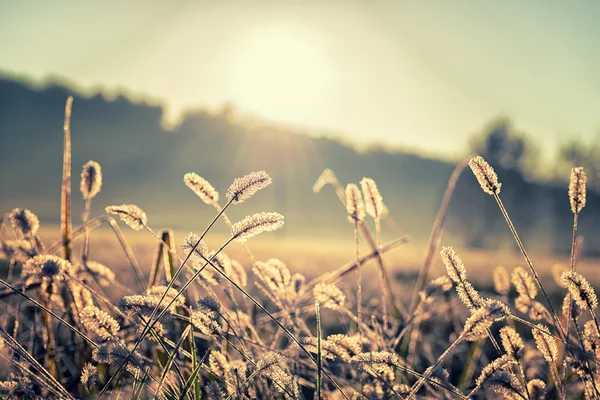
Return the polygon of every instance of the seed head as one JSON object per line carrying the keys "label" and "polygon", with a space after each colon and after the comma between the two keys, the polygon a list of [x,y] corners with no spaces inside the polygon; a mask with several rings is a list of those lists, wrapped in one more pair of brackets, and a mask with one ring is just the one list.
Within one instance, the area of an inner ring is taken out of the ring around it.
{"label": "seed head", "polygon": [[576,272],[567,271],[563,273],[561,280],[564,285],[566,286],[574,300],[581,309],[586,310],[588,309],[595,310],[599,304],[594,290],[585,277]]}
{"label": "seed head", "polygon": [[81,178],[80,189],[84,199],[86,200],[90,200],[96,196],[100,192],[102,185],[102,174],[100,165],[94,161],[88,161],[84,166],[81,174]]}
{"label": "seed head", "polygon": [[26,237],[32,236],[36,234],[39,228],[39,219],[34,213],[27,209],[16,208],[11,211],[8,217],[13,228],[19,232]]}
{"label": "seed head", "polygon": [[557,359],[558,355],[558,348],[556,343],[554,339],[551,335],[547,327],[538,323],[537,329],[532,329],[533,336],[535,340],[538,349],[544,358],[548,363],[555,363]]}
{"label": "seed head", "polygon": [[573,213],[577,214],[585,207],[586,203],[586,184],[587,180],[586,175],[582,167],[576,167],[571,170],[570,180],[569,187],[569,196],[571,208]]}
{"label": "seed head", "polygon": [[314,299],[319,302],[322,307],[330,309],[335,310],[339,309],[343,307],[345,303],[346,297],[342,291],[336,286],[332,284],[320,283],[314,287],[313,292]]}
{"label": "seed head", "polygon": [[211,184],[203,178],[196,174],[197,173],[186,173],[184,176],[184,181],[185,185],[189,188],[205,203],[209,205],[214,205],[218,203],[219,199],[219,194]]}
{"label": "seed head", "polygon": [[384,206],[382,197],[374,180],[370,178],[363,178],[360,182],[365,203],[366,213],[373,218],[380,218],[384,211]]}
{"label": "seed head", "polygon": [[147,224],[148,219],[146,213],[137,206],[132,204],[122,204],[124,205],[106,207],[105,211],[109,214],[118,215],[122,221],[126,223],[129,227],[137,231],[142,230]]}
{"label": "seed head", "polygon": [[497,175],[492,167],[480,156],[476,156],[469,161],[469,165],[471,169],[478,181],[484,191],[485,192],[491,195],[497,195],[500,193],[501,185],[498,181]]}
{"label": "seed head", "polygon": [[346,207],[348,214],[348,220],[353,223],[364,220],[365,214],[365,209],[364,204],[361,193],[356,184],[348,184],[345,191],[346,195]]}
{"label": "seed head", "polygon": [[522,267],[518,267],[513,270],[511,279],[519,295],[526,297],[531,300],[537,296],[538,291],[535,282],[529,273],[527,273]]}
{"label": "seed head", "polygon": [[497,266],[493,271],[493,279],[494,287],[497,293],[501,295],[506,296],[510,289],[510,280],[506,268],[502,266]]}
{"label": "seed head", "polygon": [[[323,357],[331,360],[340,359],[347,362],[353,357],[361,352],[361,344],[356,336],[350,336],[343,334],[336,334],[331,335],[321,342],[322,351]],[[317,338],[307,338],[305,342],[307,349],[313,353],[317,353]]]}
{"label": "seed head", "polygon": [[97,368],[90,363],[86,363],[82,369],[80,381],[84,386],[89,387],[93,386],[95,383],[97,372]]}
{"label": "seed head", "polygon": [[393,373],[393,368],[404,365],[396,353],[381,351],[378,352],[368,352],[359,354],[351,358],[350,363],[362,369],[373,371],[378,374],[385,375]]}
{"label": "seed head", "polygon": [[471,341],[477,340],[487,335],[487,331],[495,321],[503,319],[508,312],[507,307],[498,301],[486,300],[486,305],[473,311],[470,317],[466,320],[462,335],[463,335],[464,340]]}
{"label": "seed head", "polygon": [[254,273],[271,291],[277,293],[285,292],[291,284],[291,273],[284,263],[277,259],[270,259],[266,262],[257,261],[252,269]]}
{"label": "seed head", "polygon": [[545,382],[540,379],[533,379],[527,383],[527,390],[529,394],[531,400],[544,400],[546,397],[546,386]]}
{"label": "seed head", "polygon": [[116,337],[120,329],[120,325],[112,316],[92,305],[84,308],[79,314],[82,323],[87,329],[95,334],[103,340],[108,340]]}
{"label": "seed head", "polygon": [[116,277],[114,272],[108,267],[98,262],[92,261],[87,261],[86,265],[89,272],[93,275],[96,280],[101,286],[106,287],[110,285],[111,283],[115,281]]}
{"label": "seed head", "polygon": [[94,360],[100,363],[112,364],[118,362],[124,362],[130,354],[129,362],[135,366],[141,365],[141,361],[137,354],[131,354],[124,343],[112,340],[102,344],[92,352]]}
{"label": "seed head", "polygon": [[516,364],[515,360],[508,355],[503,355],[490,363],[484,367],[480,375],[476,381],[477,386],[489,387],[490,389],[494,389],[489,384],[496,381],[499,377],[502,382],[505,377],[497,375],[501,373],[508,371]]}
{"label": "seed head", "polygon": [[23,266],[22,273],[23,277],[40,276],[47,280],[62,280],[72,272],[72,265],[66,260],[56,256],[50,255],[38,255],[31,259]]}
{"label": "seed head", "polygon": [[191,258],[194,260],[203,260],[204,258],[208,258],[208,248],[203,240],[201,240],[199,236],[193,233],[189,233],[181,245],[182,250],[187,254],[191,254]]}
{"label": "seed head", "polygon": [[459,283],[467,280],[467,276],[466,269],[463,262],[456,252],[454,251],[452,247],[443,247],[441,254],[442,260],[446,267],[448,275],[454,282]]}
{"label": "seed head", "polygon": [[513,358],[517,360],[521,359],[524,353],[525,346],[522,339],[515,329],[509,326],[506,326],[502,328],[501,327],[500,332],[501,342],[506,354]]}
{"label": "seed head", "polygon": [[235,204],[238,204],[249,198],[259,190],[264,188],[269,185],[272,181],[271,177],[264,171],[257,172],[254,172],[240,178],[236,178],[228,190],[227,194],[227,198]]}
{"label": "seed head", "polygon": [[456,290],[458,295],[462,302],[466,305],[468,309],[472,312],[479,308],[482,304],[482,300],[477,290],[473,287],[471,283],[465,281],[456,285]]}
{"label": "seed head", "polygon": [[269,213],[262,212],[264,213],[259,213],[246,217],[232,226],[231,228],[232,236],[237,242],[245,242],[247,239],[266,231],[274,231],[282,227],[284,223],[284,217],[280,214],[271,212]]}

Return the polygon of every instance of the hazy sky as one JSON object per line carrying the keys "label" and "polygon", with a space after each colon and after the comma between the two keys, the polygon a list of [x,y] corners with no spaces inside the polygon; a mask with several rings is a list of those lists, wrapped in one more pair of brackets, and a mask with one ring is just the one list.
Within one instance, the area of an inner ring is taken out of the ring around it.
{"label": "hazy sky", "polygon": [[353,140],[383,142],[450,156],[464,149],[468,136],[497,115],[511,116],[517,127],[532,134],[535,141],[549,151],[572,134],[590,140],[600,133],[600,2],[594,1],[391,1],[147,1],[5,1],[0,5],[0,69],[41,79],[51,74],[64,77],[84,87],[126,88],[136,94],[149,95],[167,102],[171,119],[186,107],[216,107],[230,100],[243,111],[276,120],[337,130]]}

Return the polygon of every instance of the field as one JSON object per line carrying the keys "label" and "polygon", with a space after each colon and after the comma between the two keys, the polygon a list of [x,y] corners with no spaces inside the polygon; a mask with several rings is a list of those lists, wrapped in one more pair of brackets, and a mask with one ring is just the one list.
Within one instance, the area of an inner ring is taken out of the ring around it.
{"label": "field", "polygon": [[[600,326],[595,315],[598,259],[579,258],[582,243],[577,234],[577,220],[586,203],[586,177],[582,168],[573,168],[569,188],[570,204],[574,218],[571,255],[528,254],[501,200],[501,184],[492,167],[478,155],[457,166],[456,174],[473,172],[481,185],[480,201],[496,202],[520,251],[496,252],[445,247],[442,226],[456,175],[452,176],[428,243],[413,243],[409,237],[389,238],[381,226],[387,212],[375,181],[368,179],[342,187],[332,171],[326,170],[315,186],[315,191],[332,184],[342,204],[339,211],[349,219],[347,240],[318,240],[273,235],[284,225],[284,216],[270,212],[257,213],[237,221],[229,221],[227,210],[260,199],[260,191],[271,184],[271,177],[262,170],[236,179],[223,197],[197,173],[187,173],[183,181],[207,207],[214,207],[215,218],[193,232],[153,231],[147,214],[134,204],[110,206],[101,217],[90,218],[93,200],[103,185],[100,165],[91,161],[84,166],[79,187],[86,204],[82,227],[72,225],[69,103],[66,111],[61,218],[61,227],[40,225],[37,216],[25,208],[12,210],[1,220],[2,260],[0,335],[0,394],[5,398],[49,398],[266,399],[509,398],[531,400],[547,398],[598,398],[597,361],[600,354]],[[211,232],[213,224],[227,224],[230,236]]]}

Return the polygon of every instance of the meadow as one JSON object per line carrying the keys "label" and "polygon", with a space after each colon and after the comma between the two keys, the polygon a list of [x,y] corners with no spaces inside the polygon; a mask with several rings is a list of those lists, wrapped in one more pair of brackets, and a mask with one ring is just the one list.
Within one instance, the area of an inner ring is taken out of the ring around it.
{"label": "meadow", "polygon": [[[564,206],[574,213],[570,256],[528,252],[502,202],[502,179],[484,159],[476,155],[459,164],[451,177],[428,243],[414,243],[409,236],[387,237],[388,211],[375,181],[367,177],[356,183],[341,184],[332,170],[325,170],[312,189],[340,199],[339,213],[348,218],[348,240],[319,240],[273,235],[284,226],[285,216],[266,210],[239,220],[230,220],[227,211],[260,201],[261,191],[273,184],[267,171],[250,172],[232,182],[209,182],[193,171],[178,179],[197,195],[199,206],[214,208],[214,218],[193,233],[153,228],[152,217],[134,204],[109,206],[101,216],[90,218],[94,198],[103,187],[101,166],[92,160],[84,165],[78,182],[71,163],[70,99],[65,110],[61,226],[41,226],[35,213],[21,208],[7,212],[1,221],[0,338],[0,394],[2,398],[117,399],[274,399],[418,399],[514,398],[530,400],[550,398],[599,398],[597,365],[600,354],[600,329],[595,312],[598,303],[593,286],[600,282],[594,273],[599,260],[580,257],[583,242],[577,231],[579,218],[585,218],[586,178],[583,168],[573,167]],[[495,203],[514,238],[518,252],[460,249],[446,246],[443,231],[448,205],[460,174],[473,174],[483,189],[474,201]],[[72,201],[84,201],[85,211],[79,225],[71,212]],[[213,232],[216,225],[228,227],[229,235]]]}

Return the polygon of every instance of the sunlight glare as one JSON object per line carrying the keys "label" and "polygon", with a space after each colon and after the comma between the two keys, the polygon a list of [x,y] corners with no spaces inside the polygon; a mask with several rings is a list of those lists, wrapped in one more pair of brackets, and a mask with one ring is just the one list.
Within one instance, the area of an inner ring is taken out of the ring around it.
{"label": "sunlight glare", "polygon": [[230,80],[232,101],[244,109],[270,118],[292,122],[304,123],[310,121],[310,116],[327,104],[332,93],[332,66],[318,35],[298,28],[281,26],[259,29],[251,32],[232,49],[232,61],[230,65]]}

